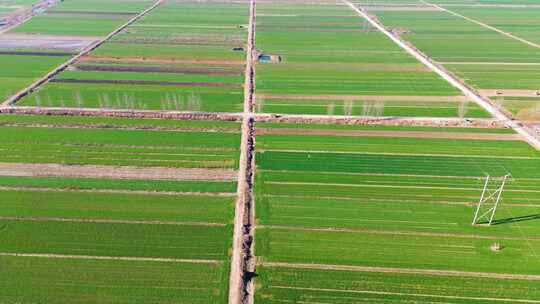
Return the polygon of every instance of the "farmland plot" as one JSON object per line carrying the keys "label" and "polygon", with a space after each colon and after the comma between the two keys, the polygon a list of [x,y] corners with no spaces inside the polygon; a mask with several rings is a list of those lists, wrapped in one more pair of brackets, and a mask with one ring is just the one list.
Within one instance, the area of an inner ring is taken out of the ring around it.
{"label": "farmland plot", "polygon": [[7,99],[45,75],[66,61],[86,47],[104,37],[152,4],[151,0],[92,1],[84,0],[63,1],[47,11],[12,29],[7,33],[0,36],[0,85],[0,100]]}
{"label": "farmland plot", "polygon": [[49,99],[53,100],[52,106],[69,107],[152,109],[184,111],[226,112],[240,112],[242,108],[245,64],[246,26],[248,22],[249,1],[230,3],[222,1],[199,2],[195,1],[167,1],[87,56],[32,95],[23,100],[22,104],[32,106]]}
{"label": "farmland plot", "polygon": [[[540,48],[536,47],[539,25],[529,17],[535,15],[540,8],[523,6],[525,3],[499,1],[491,6],[470,6],[468,2],[431,1],[439,4],[450,12],[437,9],[426,4],[420,7],[433,9],[410,11],[403,7],[392,10],[371,10],[386,27],[403,30],[400,36],[480,92],[484,96],[494,98],[535,97],[540,87],[538,79],[538,69],[540,54]],[[536,114],[536,103],[520,109],[528,120]],[[514,103],[497,102],[513,114],[520,118],[515,111]],[[361,4],[366,2],[355,1]]]}
{"label": "farmland plot", "polygon": [[[0,261],[3,271],[12,278],[0,285],[0,301],[27,303],[46,301],[50,303],[70,303],[70,296],[77,295],[85,303],[105,302],[132,303],[134,299],[142,303],[166,303],[182,301],[193,303],[225,303],[228,289],[229,256],[234,212],[239,140],[239,124],[231,122],[173,121],[79,117],[29,116],[3,115],[0,119],[4,156],[0,165]],[[29,281],[35,287],[28,290]],[[69,287],[63,287],[68,279]]]}
{"label": "farmland plot", "polygon": [[[331,3],[301,3],[290,1],[271,2],[259,1],[258,6],[257,29],[257,45],[262,59],[257,65],[256,107],[258,111],[274,113],[383,116],[487,117],[490,116],[477,106],[471,103],[456,90],[401,49],[357,15],[347,6]],[[273,62],[266,62],[265,55],[274,57]]]}
{"label": "farmland plot", "polygon": [[[330,303],[391,302],[491,303],[498,301],[513,303],[523,300],[537,300],[537,295],[532,291],[538,278],[540,243],[537,236],[540,231],[537,224],[540,205],[540,194],[537,187],[540,176],[534,168],[540,166],[540,154],[512,134],[496,129],[487,133],[481,129],[424,131],[420,135],[414,127],[401,127],[394,130],[394,138],[383,130],[352,130],[321,125],[307,128],[262,124],[257,129],[257,173],[255,191],[257,211],[256,252],[259,264],[256,299],[258,303],[277,303],[281,301],[325,301]],[[504,200],[491,227],[477,227],[470,224],[481,193],[485,174],[499,176],[510,172],[514,178],[504,195]],[[494,243],[502,244],[503,250],[492,250]],[[498,285],[515,286],[510,289],[496,289]]]}

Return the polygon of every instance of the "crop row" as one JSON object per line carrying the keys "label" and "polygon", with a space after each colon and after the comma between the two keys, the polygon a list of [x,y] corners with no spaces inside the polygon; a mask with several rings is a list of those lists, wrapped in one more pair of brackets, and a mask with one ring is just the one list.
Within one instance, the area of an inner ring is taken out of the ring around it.
{"label": "crop row", "polygon": [[256,293],[256,303],[311,302],[340,303],[346,304],[359,303],[457,303],[461,304],[472,303],[484,304],[493,303],[515,303],[519,301],[536,300],[540,295],[536,287],[536,283],[522,280],[504,280],[485,278],[454,277],[396,273],[379,273],[327,270],[282,268],[272,267],[258,267],[261,288]]}

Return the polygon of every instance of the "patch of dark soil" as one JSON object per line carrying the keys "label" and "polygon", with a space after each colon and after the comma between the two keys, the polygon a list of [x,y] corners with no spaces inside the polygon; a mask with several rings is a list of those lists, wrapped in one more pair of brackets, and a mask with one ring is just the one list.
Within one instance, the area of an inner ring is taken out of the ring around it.
{"label": "patch of dark soil", "polygon": [[137,13],[127,12],[113,12],[91,11],[79,11],[59,10],[56,10],[52,11],[48,11],[43,15],[66,16],[119,16],[117,17],[132,16],[137,15]]}
{"label": "patch of dark soil", "polygon": [[173,40],[153,39],[143,39],[139,40],[117,40],[110,43],[119,44],[129,44],[150,45],[157,44],[176,45],[180,46],[184,45],[193,46],[215,46],[228,47],[232,48],[236,45],[242,44],[240,43],[235,44],[228,41],[192,41],[188,40],[178,41]]}
{"label": "patch of dark soil", "polygon": [[242,86],[239,84],[219,83],[201,82],[176,82],[162,81],[140,80],[104,80],[82,79],[54,79],[50,82],[63,83],[77,83],[100,84],[116,84],[139,85],[149,85],[172,86],[199,87],[222,87],[239,88]]}
{"label": "patch of dark soil", "polygon": [[27,56],[38,56],[57,57],[72,56],[76,54],[72,53],[62,52],[36,52],[16,51],[0,51],[0,55],[6,55]]}
{"label": "patch of dark soil", "polygon": [[241,76],[243,73],[240,71],[236,72],[232,71],[222,71],[213,69],[195,68],[181,68],[159,67],[135,66],[110,66],[88,65],[84,65],[82,66],[78,66],[76,70],[87,71],[92,71],[115,72],[129,72],[152,73],[161,73],[182,74],[207,75],[230,76]]}

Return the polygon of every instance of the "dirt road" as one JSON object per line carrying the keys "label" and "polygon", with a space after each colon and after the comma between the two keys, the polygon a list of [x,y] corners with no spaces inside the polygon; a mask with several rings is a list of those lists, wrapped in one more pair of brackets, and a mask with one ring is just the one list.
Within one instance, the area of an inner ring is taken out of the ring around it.
{"label": "dirt road", "polygon": [[255,269],[253,250],[254,214],[253,195],[254,143],[254,129],[253,108],[255,81],[255,59],[256,54],[255,45],[256,17],[256,0],[251,0],[248,33],[244,93],[244,102],[242,124],[242,135],[241,142],[237,193],[238,197],[235,209],[231,263],[229,283],[229,304],[253,304],[253,283],[251,275]]}

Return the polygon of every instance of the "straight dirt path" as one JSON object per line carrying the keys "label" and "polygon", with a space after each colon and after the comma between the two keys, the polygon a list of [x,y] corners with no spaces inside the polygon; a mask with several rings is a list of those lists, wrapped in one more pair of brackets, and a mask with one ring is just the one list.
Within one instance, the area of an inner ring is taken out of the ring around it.
{"label": "straight dirt path", "polygon": [[515,40],[519,41],[528,45],[536,48],[540,48],[540,45],[514,35],[510,33],[495,27],[482,22],[477,20],[460,14],[451,10],[447,9],[442,6],[435,4],[423,0],[419,0],[424,4],[438,9],[460,18],[464,19],[488,29],[496,32]]}
{"label": "straight dirt path", "polygon": [[254,253],[253,254],[254,224],[255,220],[253,200],[253,181],[255,132],[254,127],[253,109],[255,82],[255,59],[256,54],[255,43],[256,19],[256,0],[251,0],[248,30],[247,49],[244,91],[244,104],[242,116],[242,132],[238,178],[237,200],[235,211],[231,260],[231,266],[229,282],[229,304],[253,304],[253,274],[255,270]]}
{"label": "straight dirt path", "polygon": [[165,0],[156,0],[153,5],[143,11],[135,16],[112,32],[104,38],[91,44],[82,50],[75,56],[66,62],[57,67],[45,75],[3,102],[0,106],[9,106],[13,105],[21,99],[40,87],[47,83],[58,74],[76,62],[81,58],[97,48],[130,25],[138,20],[157,7],[162,4]]}
{"label": "straight dirt path", "polygon": [[406,117],[384,116],[356,116],[334,115],[289,114],[271,113],[218,112],[194,112],[172,111],[147,110],[110,109],[88,108],[62,108],[42,107],[12,106],[0,106],[0,114],[37,115],[75,116],[96,117],[135,118],[145,118],[191,120],[242,121],[245,117],[254,119],[259,122],[299,123],[306,124],[312,123],[333,124],[364,125],[420,126],[450,127],[454,126],[459,127],[474,127],[501,128],[506,126],[500,120],[489,118],[477,118],[471,119],[439,117]]}
{"label": "straight dirt path", "polygon": [[358,7],[348,0],[341,0],[361,17],[368,21],[373,26],[408,53],[425,65],[453,86],[460,90],[466,96],[478,104],[487,111],[494,117],[499,120],[504,121],[510,127],[525,138],[530,144],[538,150],[540,150],[540,139],[536,138],[533,132],[524,126],[519,122],[514,120],[495,106],[488,100],[481,97],[481,95],[452,75],[442,67],[433,62],[431,59],[409,44],[399,36],[395,35],[374,17],[370,15]]}

